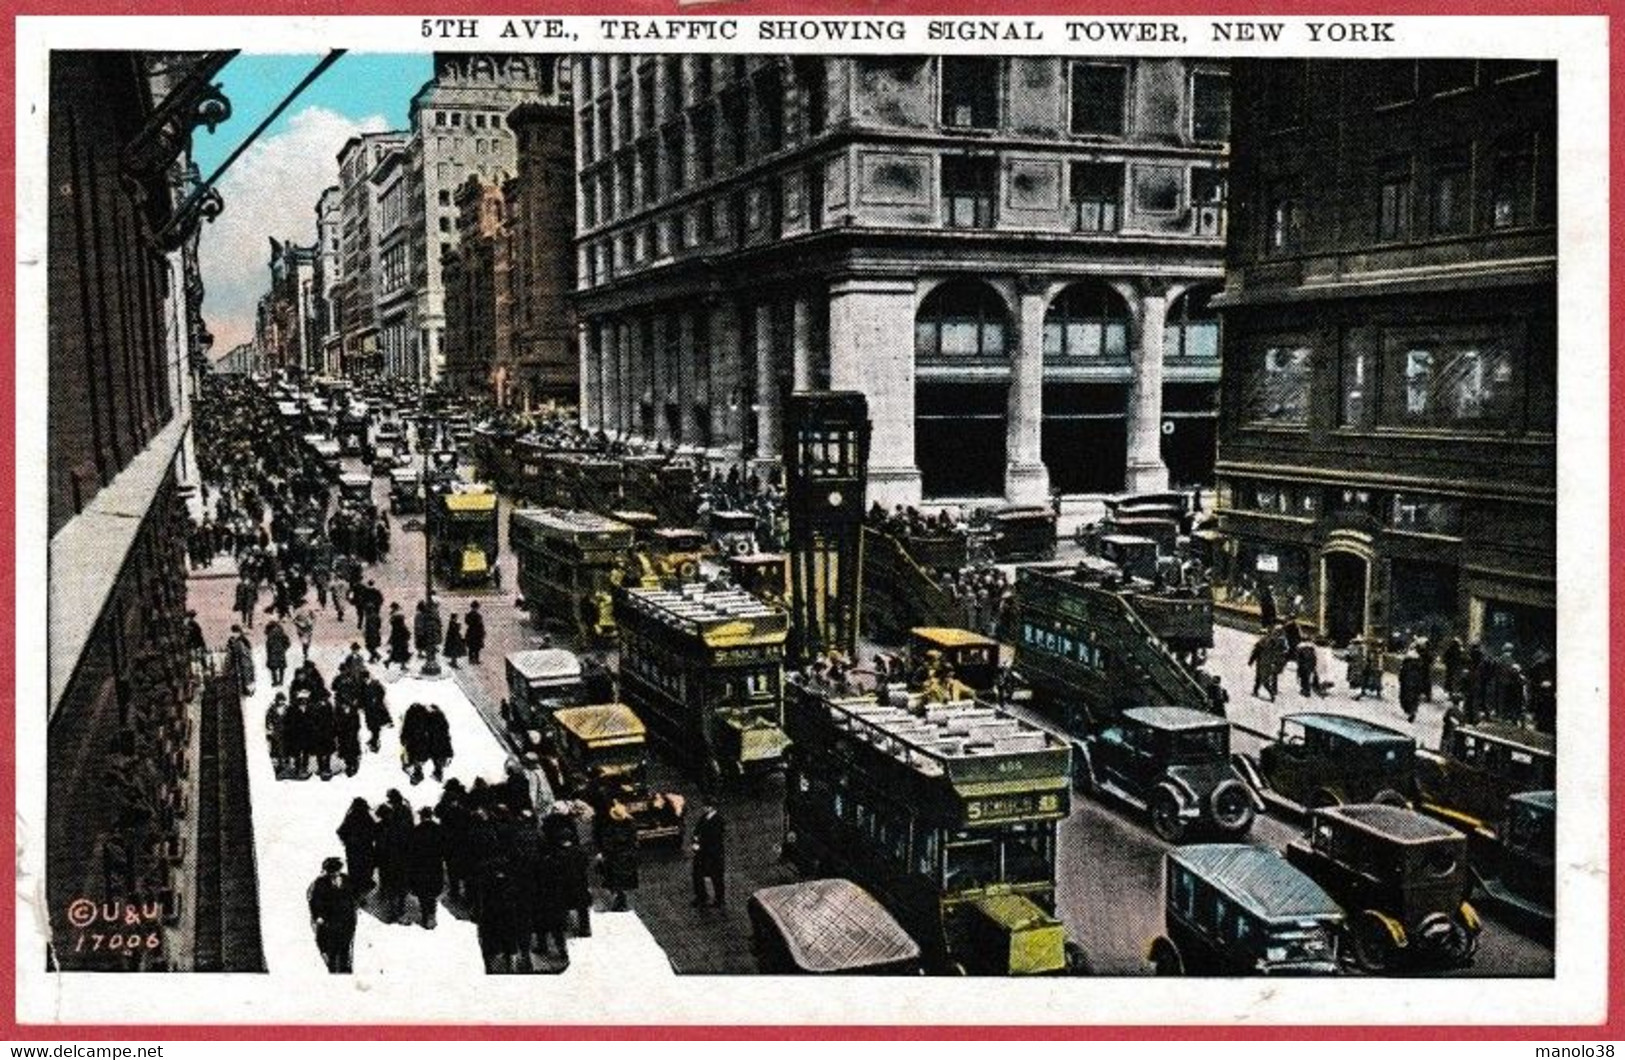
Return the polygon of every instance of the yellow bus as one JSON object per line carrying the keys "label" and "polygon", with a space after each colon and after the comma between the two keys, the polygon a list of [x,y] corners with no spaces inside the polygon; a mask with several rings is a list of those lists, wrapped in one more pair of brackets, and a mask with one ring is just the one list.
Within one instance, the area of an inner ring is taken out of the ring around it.
{"label": "yellow bus", "polygon": [[519,586],[524,602],[538,628],[549,626],[570,629],[589,641],[612,639],[616,632],[613,596],[621,581],[633,542],[633,529],[620,522],[595,513],[568,509],[526,509],[513,511],[509,524],[509,539],[519,564]]}

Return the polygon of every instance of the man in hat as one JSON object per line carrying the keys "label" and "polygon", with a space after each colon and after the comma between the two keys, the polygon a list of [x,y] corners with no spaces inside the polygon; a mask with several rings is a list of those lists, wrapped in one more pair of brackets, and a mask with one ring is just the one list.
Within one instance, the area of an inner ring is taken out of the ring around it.
{"label": "man in hat", "polygon": [[318,948],[330,973],[345,974],[352,972],[353,944],[357,921],[357,901],[348,878],[343,871],[343,860],[337,857],[327,857],[322,864],[322,874],[310,886],[307,896],[312,925]]}

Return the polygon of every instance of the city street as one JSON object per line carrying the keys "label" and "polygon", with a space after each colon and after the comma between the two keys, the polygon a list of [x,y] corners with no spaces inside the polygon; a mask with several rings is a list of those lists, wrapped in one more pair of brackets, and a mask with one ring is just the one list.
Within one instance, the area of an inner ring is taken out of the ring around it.
{"label": "city street", "polygon": [[[399,767],[398,730],[386,729],[381,753],[366,755],[357,777],[281,782],[273,779],[264,743],[263,714],[271,692],[266,679],[244,703],[262,890],[262,916],[268,965],[318,962],[303,910],[304,891],[324,855],[340,852],[333,832],[351,799],[359,795],[376,803],[394,786],[415,806],[433,804],[441,787],[431,779],[412,787]],[[756,889],[797,879],[795,870],[778,856],[784,828],[782,782],[771,777],[756,788],[724,792],[718,804],[729,824],[728,904],[719,910],[691,907],[687,847],[646,846],[641,853],[641,885],[631,898],[637,920],[680,974],[741,974],[755,971],[743,901]],[[1132,807],[1078,796],[1060,830],[1058,912],[1098,975],[1147,975],[1146,946],[1162,929],[1162,857],[1168,847]],[[488,641],[479,666],[444,667],[442,678],[429,680],[383,672],[391,714],[398,719],[411,701],[433,701],[448,713],[456,752],[449,776],[500,780],[510,749],[504,738],[498,704],[506,697],[504,655],[549,643],[516,604],[517,563],[506,542],[508,499],[501,500],[501,590],[435,589],[445,615],[462,614],[477,599],[487,620]],[[1397,709],[1392,675],[1382,700],[1352,698],[1339,667],[1326,697],[1301,698],[1293,672],[1284,673],[1278,701],[1251,696],[1251,633],[1218,625],[1208,664],[1229,690],[1236,751],[1256,752],[1260,734],[1275,733],[1282,715],[1305,709],[1349,714],[1414,735],[1422,745],[1436,745],[1445,704],[1442,693],[1409,725]],[[453,969],[481,970],[473,923],[455,907],[434,934],[364,916],[356,944],[357,964],[383,972],[394,963],[434,957]],[[423,593],[424,557],[419,515],[393,519],[390,557],[367,572],[386,598],[409,612]],[[1478,959],[1468,974],[1496,976],[1549,975],[1553,951],[1487,918]],[[230,564],[224,562],[192,580],[191,598],[214,645],[232,624]],[[316,622],[314,658],[329,678],[359,634],[349,608],[342,624],[327,609]],[[679,792],[695,807],[704,799],[695,779],[656,757],[649,776],[653,790]],[[1255,824],[1250,841],[1280,850],[1302,831],[1301,821],[1266,813]],[[374,483],[375,504],[387,508],[386,479]],[[262,615],[254,636],[263,668]],[[345,471],[360,470],[360,462],[346,457]],[[571,950],[595,944],[596,940],[575,940]],[[608,909],[607,895],[598,893],[598,910]]]}

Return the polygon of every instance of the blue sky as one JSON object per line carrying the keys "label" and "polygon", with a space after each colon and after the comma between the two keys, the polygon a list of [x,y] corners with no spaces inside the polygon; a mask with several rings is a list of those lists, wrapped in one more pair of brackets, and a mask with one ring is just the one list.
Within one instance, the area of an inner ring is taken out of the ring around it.
{"label": "blue sky", "polygon": [[[291,105],[265,135],[274,136],[287,131],[292,116],[315,106],[357,121],[381,115],[390,127],[405,128],[410,97],[433,75],[432,54],[368,54],[351,52],[342,57]],[[320,55],[252,54],[239,54],[224,69],[217,80],[233,107],[233,116],[212,135],[201,129],[194,135],[194,155],[205,176],[218,165],[319,61]]]}
{"label": "blue sky", "polygon": [[[315,203],[324,188],[337,183],[337,155],[349,138],[359,133],[405,127],[410,99],[432,76],[431,54],[349,54],[343,56],[310,86],[226,172],[217,185],[226,206],[223,215],[202,229],[199,250],[205,286],[204,316],[215,336],[217,355],[252,337],[256,302],[268,286],[269,237],[308,245],[315,241]],[[212,135],[200,129],[193,136],[194,160],[206,178],[320,60],[318,55],[242,54],[233,59],[217,78],[234,112]]]}

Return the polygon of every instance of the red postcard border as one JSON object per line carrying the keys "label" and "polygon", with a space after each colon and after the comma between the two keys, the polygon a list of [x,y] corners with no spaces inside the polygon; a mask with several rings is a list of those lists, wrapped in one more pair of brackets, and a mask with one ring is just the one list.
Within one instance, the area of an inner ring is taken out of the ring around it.
{"label": "red postcard border", "polygon": [[[16,1023],[15,875],[7,880],[0,906],[0,1037],[13,1040],[310,1040],[371,1038],[381,1040],[519,1040],[585,1038],[620,1040],[839,1039],[922,1040],[930,1039],[1243,1040],[1585,1040],[1625,1038],[1625,1004],[1618,986],[1625,963],[1625,929],[1612,923],[1608,951],[1608,996],[1605,1021],[1591,1025],[1277,1025],[1127,1026],[1105,1025],[504,1025],[61,1025]],[[1625,13],[1617,0],[1332,0],[1199,3],[1195,0],[1121,0],[1091,11],[1046,0],[873,0],[860,6],[844,0],[730,0],[687,7],[672,0],[546,0],[546,13],[638,17],[794,15],[1076,15],[1399,16],[1404,15],[1609,16],[1611,127],[1625,120]],[[488,14],[503,7],[478,0],[447,0],[431,5],[418,0],[160,0],[121,4],[95,0],[1,0],[4,69],[12,74],[0,78],[0,114],[15,113],[16,18],[37,15],[333,15],[394,15],[409,17]],[[15,497],[16,353],[0,362],[0,424],[0,496]],[[0,675],[0,726],[15,733],[15,611],[0,603]],[[1625,697],[1625,582],[1610,580],[1610,705]],[[16,748],[11,738],[0,741],[0,843],[15,849]],[[1610,864],[1625,847],[1625,786],[1610,785]],[[1625,203],[1625,136],[1624,132],[1610,140],[1610,202]],[[1625,562],[1625,546],[1611,531],[1625,521],[1625,491],[1610,493],[1610,568]],[[1615,278],[1625,260],[1625,227],[1611,216],[1609,268]],[[1625,327],[1625,283],[1610,283],[1610,337]],[[15,601],[15,562],[0,565],[0,602]],[[15,337],[15,298],[0,300],[0,334]],[[1617,872],[1610,874],[1609,909],[1625,910],[1625,879]],[[16,261],[16,223],[0,229],[0,257]],[[1625,741],[1610,740],[1610,775],[1625,776]],[[1625,407],[1625,373],[1610,372],[1610,407]],[[1610,437],[1610,478],[1625,469],[1625,442]],[[15,189],[16,144],[0,162],[0,179]],[[14,556],[18,529],[14,503],[4,530]]]}

